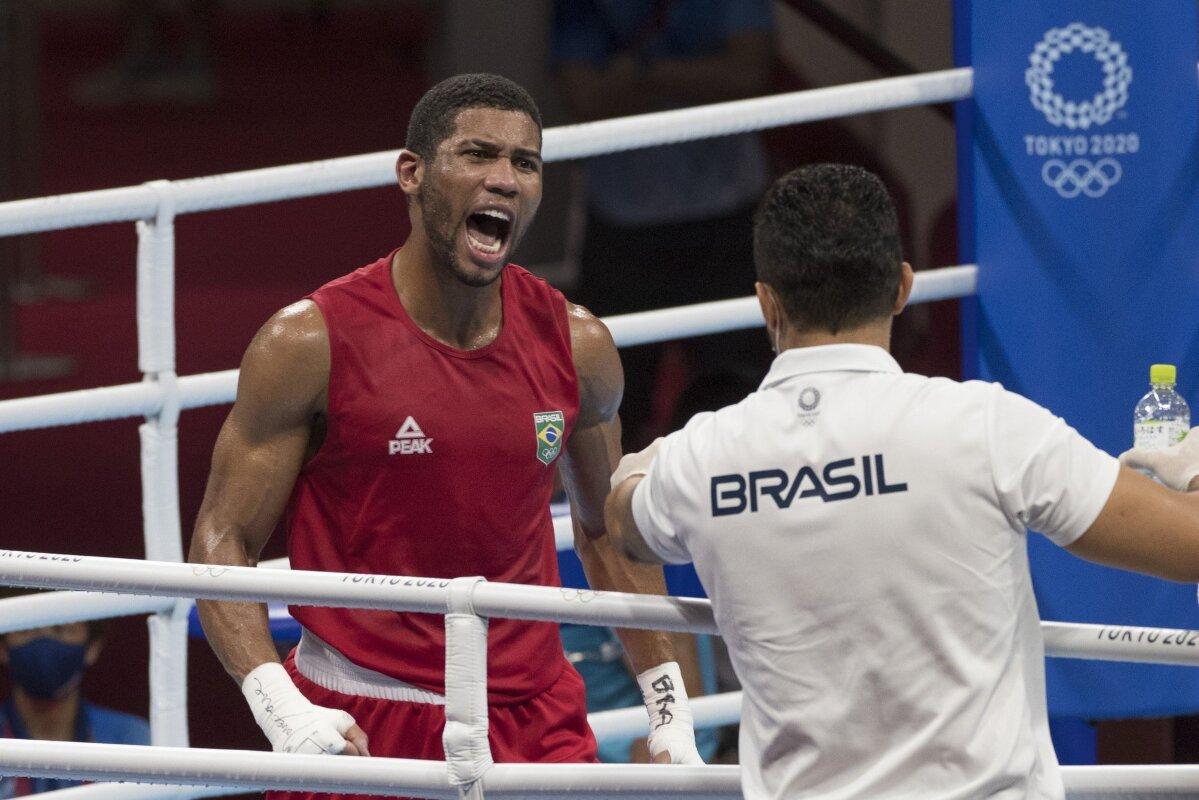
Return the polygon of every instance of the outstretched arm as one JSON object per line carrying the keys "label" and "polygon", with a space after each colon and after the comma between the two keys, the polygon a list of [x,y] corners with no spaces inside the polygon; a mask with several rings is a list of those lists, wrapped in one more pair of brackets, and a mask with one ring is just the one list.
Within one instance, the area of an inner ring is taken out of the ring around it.
{"label": "outstretched arm", "polygon": [[[310,445],[310,430],[323,410],[330,369],[326,326],[316,305],[307,301],[285,308],[270,319],[255,336],[243,358],[235,403],[218,436],[206,491],[193,534],[189,556],[191,563],[255,566],[283,510]],[[346,714],[306,704],[280,665],[269,629],[265,604],[200,600],[197,605],[205,633],[225,669],[239,685],[276,750],[366,754],[366,737]],[[338,730],[302,730],[305,715],[316,729],[323,719]],[[287,709],[288,724],[275,724],[282,716]],[[298,736],[283,735],[289,731],[300,731]]]}
{"label": "outstretched arm", "polygon": [[[580,413],[561,463],[561,475],[571,502],[576,549],[592,589],[663,595],[667,594],[662,568],[631,561],[606,532],[603,513],[611,475],[620,457],[620,425],[617,412],[623,392],[623,374],[616,348],[605,325],[580,306],[567,304],[571,322],[573,354],[580,387]],[[638,678],[663,665],[677,662],[688,686],[675,693],[682,698],[682,691],[701,692],[694,641],[688,636],[676,636],[665,632],[634,629],[616,629]],[[658,678],[649,675],[650,684]]]}
{"label": "outstretched arm", "polygon": [[[1192,491],[1174,491],[1123,465],[1108,499],[1099,515],[1083,535],[1066,548],[1073,554],[1090,561],[1181,582],[1199,582],[1199,491],[1199,478],[1180,483],[1178,488]],[[1194,458],[1195,467],[1199,467],[1199,453]]]}

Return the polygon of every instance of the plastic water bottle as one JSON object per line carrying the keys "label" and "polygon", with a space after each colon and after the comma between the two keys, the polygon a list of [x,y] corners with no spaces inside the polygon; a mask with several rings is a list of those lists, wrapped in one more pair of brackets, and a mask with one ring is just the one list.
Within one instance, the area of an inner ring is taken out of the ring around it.
{"label": "plastic water bottle", "polygon": [[1190,430],[1190,410],[1186,401],[1176,392],[1176,366],[1169,364],[1155,364],[1150,367],[1150,391],[1141,398],[1134,410],[1134,447],[1153,450],[1165,448],[1182,440]]}

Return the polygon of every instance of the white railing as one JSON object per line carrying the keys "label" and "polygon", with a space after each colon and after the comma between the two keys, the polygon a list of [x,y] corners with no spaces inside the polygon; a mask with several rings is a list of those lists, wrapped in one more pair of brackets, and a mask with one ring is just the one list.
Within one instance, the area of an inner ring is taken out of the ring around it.
{"label": "white railing", "polygon": [[[178,411],[232,402],[236,392],[238,369],[217,372],[150,381],[0,401],[0,433],[39,428],[159,414],[171,402],[178,402]],[[751,296],[672,308],[610,316],[604,319],[618,346],[622,347],[761,326],[763,322],[756,297]],[[977,266],[962,265],[917,272],[909,304],[915,304],[974,295],[977,282]]]}
{"label": "white railing", "polygon": [[[68,590],[0,600],[0,633],[78,620],[147,613],[174,608],[180,598],[268,601],[364,608],[397,608],[434,613],[444,610],[450,581],[397,576],[372,576],[279,569],[284,559],[259,567],[207,567],[187,564],[0,550],[0,583],[36,588],[59,588]],[[666,597],[484,582],[474,589],[474,609],[482,615],[626,627],[645,627],[704,633],[716,632],[709,601],[698,598]],[[1199,631],[1045,621],[1041,623],[1046,655],[1051,657],[1199,666]],[[621,712],[604,712],[619,720],[631,718]]]}
{"label": "white railing", "polygon": [[710,605],[705,599],[632,594],[489,582],[474,578],[446,579],[291,570],[264,571],[253,567],[209,566],[167,562],[0,550],[0,582],[15,586],[120,592],[167,597],[251,601],[272,601],[296,604],[438,613],[445,613],[459,579],[471,581],[470,604],[473,614],[535,620],[551,614],[556,621],[608,626],[716,633]]}
{"label": "white railing", "polygon": [[[862,114],[967,99],[972,95],[972,68],[956,69],[885,79],[552,128],[544,131],[542,154],[546,162],[564,161],[615,152]],[[149,185],[127,187],[0,203],[0,236],[30,233],[100,224],[157,218],[167,199],[177,215],[382,186],[393,184],[396,150]]]}
{"label": "white railing", "polygon": [[[135,416],[147,418],[139,430],[141,448],[144,537],[147,559],[179,563],[182,557],[177,478],[177,420],[181,410],[231,401],[236,385],[236,370],[178,378],[175,363],[174,277],[174,222],[176,215],[386,185],[393,180],[394,151],[187,180],[0,203],[0,237],[123,221],[136,221],[138,360],[142,383],[0,402],[0,432]],[[966,99],[972,93],[972,70],[964,68],[545,130],[543,155],[548,162],[849,115]],[[188,600],[167,604],[148,598],[117,598],[91,603],[91,614],[151,613],[150,681],[152,742],[156,745],[186,746],[186,645]],[[751,302],[739,301],[609,319],[619,344],[641,343],[761,324]],[[974,267],[921,277],[918,287],[940,285],[925,299],[973,294]],[[62,596],[48,604],[64,602],[71,598]]]}
{"label": "white railing", "polygon": [[[487,753],[486,650],[486,616],[555,620],[607,626],[715,633],[710,602],[705,600],[485,582],[480,578],[446,579],[215,566],[0,550],[0,581],[17,586],[228,600],[277,602],[446,614],[446,662],[459,668],[446,670],[446,725],[455,727],[478,748]],[[436,763],[391,759],[347,760],[254,753],[167,748],[151,750],[133,746],[58,744],[40,753],[33,743],[5,742],[0,751],[0,772],[14,770],[33,775],[83,776],[90,780],[148,780],[182,785],[219,783],[227,787],[245,789],[309,787],[317,790],[447,797],[485,790],[489,797],[558,796],[566,790],[587,797],[633,797],[650,796],[731,797],[740,794],[736,768],[703,768],[668,768],[664,774],[651,768],[589,767],[581,773],[550,765],[536,765],[531,772],[522,766],[478,764],[447,751],[447,761]],[[711,704],[727,717],[729,698],[710,698],[698,708]],[[642,710],[639,734],[645,733],[647,719]],[[607,724],[628,725],[619,718]],[[477,666],[464,672],[462,664]]]}
{"label": "white railing", "polygon": [[[281,601],[297,604],[446,613],[446,663],[485,665],[471,677],[458,670],[446,670],[446,724],[460,724],[485,747],[487,738],[486,701],[486,617],[495,616],[613,626],[707,632],[715,630],[710,601],[489,582],[476,578],[444,579],[212,566],[0,550],[0,582],[19,586],[242,601]],[[0,752],[0,773],[64,776],[90,780],[133,780],[172,784],[160,790],[140,787],[136,795],[108,795],[109,787],[91,787],[78,797],[134,796],[146,800],[179,792],[179,786],[216,784],[219,788],[188,796],[210,796],[227,791],[298,787],[328,791],[401,794],[440,798],[477,788],[491,797],[537,797],[569,792],[581,797],[740,797],[736,767],[679,768],[607,766],[491,765],[469,770],[448,753],[446,763],[379,758],[362,760],[231,751],[5,740]],[[1043,622],[1047,655],[1199,665],[1199,632]],[[1199,769],[1123,768],[1097,777],[1088,771],[1067,772],[1076,796],[1176,789]],[[648,721],[642,709],[628,709],[591,716],[598,733],[604,736],[643,736]],[[740,695],[736,693],[693,700],[697,718],[728,723],[739,717]]]}
{"label": "white railing", "polygon": [[[172,784],[168,786],[101,784],[46,793],[45,800],[174,800],[181,784],[202,787],[189,790],[188,797],[211,797],[271,788],[374,793],[382,795],[405,794],[433,798],[459,798],[459,792],[448,780],[439,762],[383,758],[360,759],[237,751],[8,740],[0,754],[0,773],[25,773],[88,780],[116,780],[133,777]],[[480,779],[481,788],[488,798],[560,797],[601,798],[666,797],[693,800],[740,800],[739,769],[735,766],[701,766],[496,764]],[[1126,797],[1194,797],[1199,791],[1199,765],[1132,765],[1061,768],[1069,800]]]}
{"label": "white railing", "polygon": [[[0,772],[111,781],[133,779],[158,783],[209,786],[215,784],[234,790],[285,789],[450,799],[460,797],[460,789],[450,781],[445,762],[373,757],[369,758],[336,757],[190,748],[152,748],[138,746],[2,740]],[[583,798],[687,797],[696,800],[722,800],[741,797],[738,766],[587,765],[583,764],[496,764],[479,777],[478,787],[490,798],[561,797],[566,794]]]}
{"label": "white railing", "polygon": [[[143,598],[146,608],[175,603],[174,598],[281,602],[291,604],[445,613],[456,579],[446,579],[222,566],[0,550],[0,585],[73,590],[0,600],[3,613],[0,633],[77,619],[87,612],[66,609],[70,602],[102,603],[110,596],[121,610]],[[470,606],[477,615],[595,625],[705,633],[717,633],[709,600],[699,598],[669,597],[501,583],[466,578],[471,583]],[[1053,657],[1199,666],[1199,631],[1045,621],[1041,623],[1046,656]]]}
{"label": "white railing", "polygon": [[[405,793],[434,798],[458,798],[458,793],[433,762],[382,758],[360,759],[287,755],[249,751],[149,748],[131,746],[17,741],[0,752],[0,773],[33,772],[29,765],[41,765],[38,774],[84,780],[110,780],[136,775],[146,782],[145,765],[153,764],[153,779],[172,785],[98,784],[41,794],[46,800],[175,800],[183,783],[195,787],[187,791],[187,797],[212,797],[270,788],[300,788],[360,792],[378,788],[383,795]],[[674,766],[496,764],[480,781],[488,798],[511,798],[568,795],[593,799],[599,797],[662,797],[716,800],[741,800],[737,766],[678,767]],[[1126,797],[1194,797],[1199,786],[1199,765],[1132,765],[1061,768],[1069,800]]]}

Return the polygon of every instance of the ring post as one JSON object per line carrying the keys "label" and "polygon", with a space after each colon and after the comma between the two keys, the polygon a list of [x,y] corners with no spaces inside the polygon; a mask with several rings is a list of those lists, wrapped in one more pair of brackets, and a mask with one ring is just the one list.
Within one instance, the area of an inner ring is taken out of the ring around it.
{"label": "ring post", "polygon": [[[1115,454],[1132,446],[1133,406],[1147,389],[1150,363],[1177,363],[1180,392],[1198,409],[1199,351],[1194,312],[1199,306],[1199,98],[1196,4],[1190,0],[1144,3],[1085,0],[956,0],[955,11],[956,59],[974,66],[974,98],[958,107],[960,236],[962,260],[979,264],[977,305],[964,319],[964,375],[996,381],[1055,412],[1103,450]],[[1037,534],[1029,537],[1030,564],[1042,619],[1177,628],[1195,626],[1195,585],[1180,585],[1086,564]],[[1096,719],[1193,713],[1199,709],[1199,671],[1157,666],[1053,660],[1046,665],[1050,715]]]}
{"label": "ring post", "polygon": [[480,577],[459,577],[449,582],[445,624],[446,648],[445,688],[446,698],[443,742],[450,782],[458,788],[461,800],[483,800],[481,777],[494,764],[488,738],[487,657],[487,620],[475,613],[473,602],[474,589],[486,579]]}
{"label": "ring post", "polygon": [[[139,427],[145,551],[147,560],[183,562],[178,490],[177,424],[180,406],[175,366],[174,271],[174,225],[175,207],[173,185],[166,180],[146,184],[157,193],[158,200],[155,218],[138,221],[137,318],[139,352],[138,363],[145,382],[155,384],[161,393],[161,406]],[[190,600],[180,600],[168,611],[156,613],[149,618],[150,648],[150,720],[153,745],[188,746],[187,700],[187,631]]]}

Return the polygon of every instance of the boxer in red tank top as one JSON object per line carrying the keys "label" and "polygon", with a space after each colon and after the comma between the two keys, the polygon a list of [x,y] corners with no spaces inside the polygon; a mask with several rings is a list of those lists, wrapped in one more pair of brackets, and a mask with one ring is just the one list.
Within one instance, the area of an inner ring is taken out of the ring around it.
{"label": "boxer in red tank top", "polygon": [[[327,285],[272,317],[251,342],[242,363],[236,402],[220,434],[189,557],[198,563],[253,565],[284,511],[292,567],[303,569],[445,578],[479,574],[490,580],[548,585],[558,583],[549,501],[558,469],[571,501],[577,548],[594,588],[664,594],[662,570],[630,562],[603,531],[603,505],[619,455],[619,405],[624,381],[614,343],[602,322],[508,259],[535,216],[541,195],[540,116],[525,90],[498,76],[465,74],[432,88],[414,109],[396,175],[408,202],[412,233],[396,252]],[[200,617],[216,653],[245,696],[275,750],[439,759],[443,756],[444,624],[440,615],[306,607],[293,608],[305,636],[284,665],[278,664],[263,605],[200,601]],[[563,657],[556,624],[494,619],[489,628],[488,678],[491,751],[497,761],[591,761],[595,758],[581,681]],[[633,630],[620,632],[630,660],[652,691],[650,748],[658,762],[697,763],[689,710],[669,635]]]}

